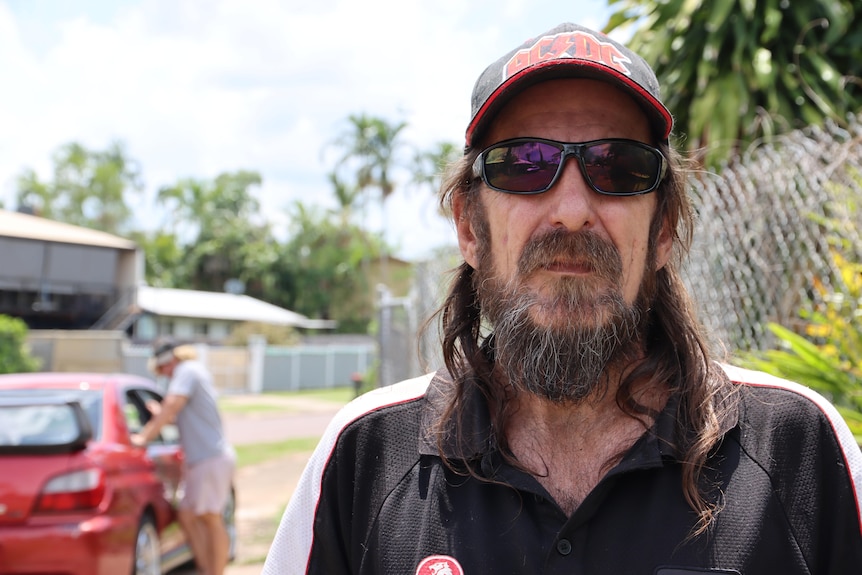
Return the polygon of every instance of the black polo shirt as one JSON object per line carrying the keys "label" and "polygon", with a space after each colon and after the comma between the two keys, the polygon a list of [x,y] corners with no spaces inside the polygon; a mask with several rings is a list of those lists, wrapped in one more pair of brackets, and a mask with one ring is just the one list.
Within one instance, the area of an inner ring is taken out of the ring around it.
{"label": "black polo shirt", "polygon": [[291,573],[384,575],[573,574],[677,575],[711,573],[738,573],[743,575],[862,574],[862,521],[859,516],[862,487],[862,455],[844,423],[830,404],[806,388],[756,372],[725,368],[731,380],[741,386],[739,408],[724,424],[725,437],[708,461],[706,475],[714,487],[711,497],[723,507],[707,534],[691,537],[697,518],[683,498],[681,465],[665,440],[673,435],[675,403],[672,399],[655,424],[568,517],[535,478],[504,463],[489,436],[488,411],[480,397],[473,398],[464,422],[473,440],[473,456],[487,482],[454,472],[443,464],[428,426],[445,400],[446,382],[430,375],[376,391],[351,403],[334,419],[308,465],[284,515],[263,570],[268,575]]}

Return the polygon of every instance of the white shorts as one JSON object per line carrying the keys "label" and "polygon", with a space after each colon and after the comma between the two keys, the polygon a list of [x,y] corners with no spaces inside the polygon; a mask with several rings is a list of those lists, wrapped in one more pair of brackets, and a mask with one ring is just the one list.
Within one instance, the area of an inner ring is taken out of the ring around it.
{"label": "white shorts", "polygon": [[235,456],[227,453],[185,466],[185,492],[180,504],[180,508],[192,511],[195,515],[201,515],[209,513],[221,514],[229,499],[235,465]]}

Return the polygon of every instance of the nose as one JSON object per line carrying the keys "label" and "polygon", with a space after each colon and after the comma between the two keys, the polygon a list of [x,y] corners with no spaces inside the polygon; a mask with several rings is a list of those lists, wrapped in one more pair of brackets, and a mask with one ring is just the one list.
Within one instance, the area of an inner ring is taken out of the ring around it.
{"label": "nose", "polygon": [[548,210],[549,224],[554,228],[562,227],[571,231],[576,231],[594,226],[595,220],[595,202],[597,194],[593,192],[584,179],[578,159],[573,155],[569,155],[566,159],[562,172],[552,188],[541,196],[547,196],[550,204]]}

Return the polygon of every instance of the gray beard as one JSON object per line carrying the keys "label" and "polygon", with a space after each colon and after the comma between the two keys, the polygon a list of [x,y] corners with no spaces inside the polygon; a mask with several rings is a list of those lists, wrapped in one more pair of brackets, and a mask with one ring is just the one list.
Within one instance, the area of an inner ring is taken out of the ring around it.
{"label": "gray beard", "polygon": [[[477,269],[474,284],[481,309],[494,328],[492,347],[496,375],[514,387],[558,403],[582,402],[587,397],[600,395],[607,389],[609,373],[622,374],[624,367],[640,356],[646,321],[644,285],[633,305],[627,305],[619,288],[622,283],[622,264],[619,254],[613,245],[592,233],[553,232],[527,242],[518,264],[518,273],[506,283],[493,274],[490,249],[480,249],[481,267]],[[539,296],[525,288],[522,281],[558,254],[576,254],[592,264],[593,274],[589,278],[559,277],[552,296]],[[532,316],[534,310],[546,318],[544,326],[537,323]]]}
{"label": "gray beard", "polygon": [[531,308],[544,305],[529,294],[513,295],[507,309],[494,320],[493,354],[496,374],[514,386],[556,403],[576,403],[604,393],[608,384],[607,375],[637,358],[640,349],[641,313],[637,306],[627,306],[619,294],[603,297],[601,302],[612,319],[600,325],[593,325],[573,298],[563,295],[551,304],[551,310],[558,315],[558,323],[552,326],[538,325],[531,317]]}

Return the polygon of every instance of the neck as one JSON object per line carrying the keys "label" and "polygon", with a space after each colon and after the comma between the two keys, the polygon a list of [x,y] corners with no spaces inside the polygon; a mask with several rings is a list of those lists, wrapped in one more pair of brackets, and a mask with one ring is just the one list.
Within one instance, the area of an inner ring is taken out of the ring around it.
{"label": "neck", "polygon": [[[577,402],[557,403],[531,393],[520,393],[515,399],[515,407],[505,432],[509,448],[519,463],[545,487],[551,496],[566,513],[572,513],[601,479],[651,426],[655,418],[644,414],[634,415],[619,407],[616,397],[619,386],[610,386],[601,393]],[[635,383],[631,398],[648,413],[659,413],[668,400],[669,392],[664,385],[648,381]]]}

